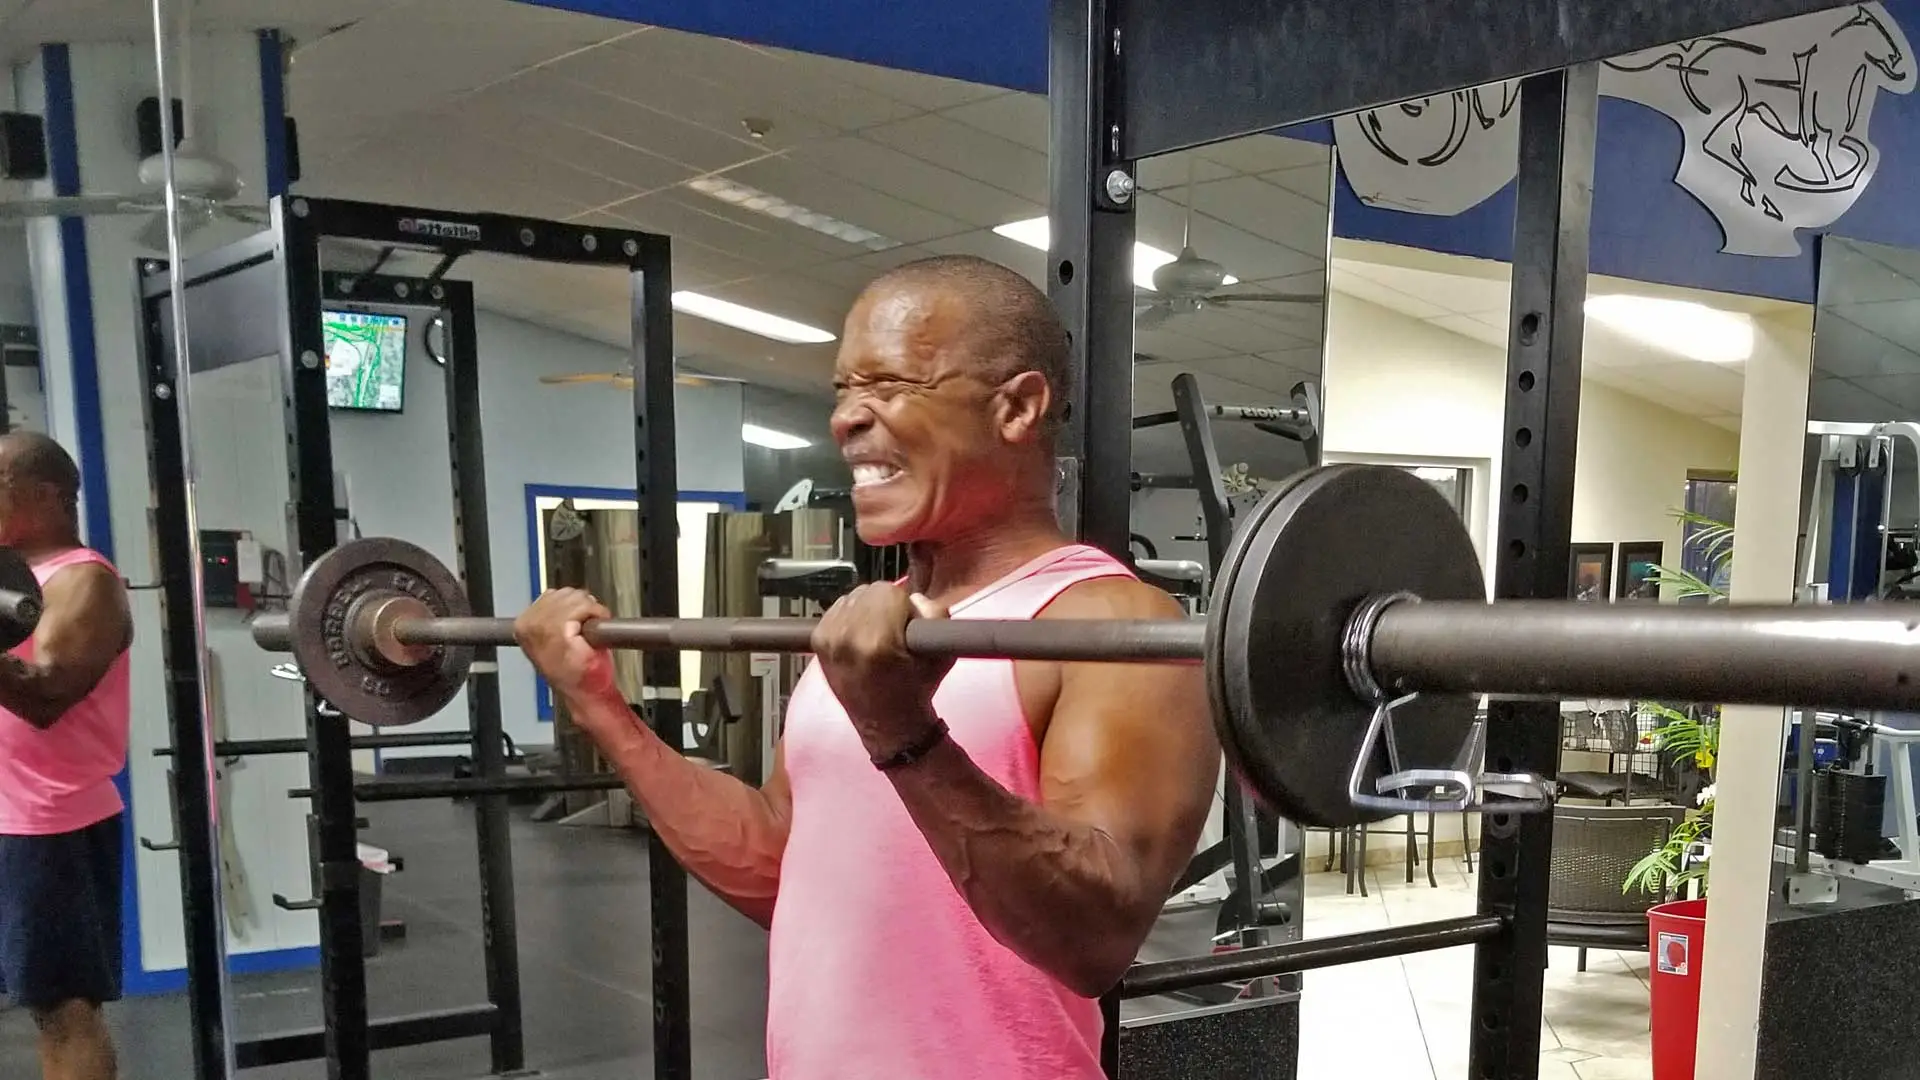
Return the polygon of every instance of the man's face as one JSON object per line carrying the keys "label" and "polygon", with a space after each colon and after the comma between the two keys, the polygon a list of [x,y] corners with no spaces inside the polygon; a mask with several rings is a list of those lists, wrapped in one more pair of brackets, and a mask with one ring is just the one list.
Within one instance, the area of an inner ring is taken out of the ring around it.
{"label": "man's face", "polygon": [[0,459],[0,545],[15,546],[32,539],[37,533],[42,515],[42,485],[34,484],[21,477],[4,459]]}
{"label": "man's face", "polygon": [[998,385],[983,377],[978,359],[969,355],[965,303],[928,288],[883,289],[863,297],[848,315],[836,367],[837,404],[832,416],[833,432],[853,473],[853,500],[858,531],[864,542],[877,545],[952,538],[978,528],[1004,506],[1010,477],[1008,434],[1017,433],[1021,421]]}

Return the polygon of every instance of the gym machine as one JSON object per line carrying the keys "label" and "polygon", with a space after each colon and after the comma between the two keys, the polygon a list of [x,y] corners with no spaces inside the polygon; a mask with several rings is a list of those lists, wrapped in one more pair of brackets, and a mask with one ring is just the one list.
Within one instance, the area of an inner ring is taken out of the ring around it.
{"label": "gym machine", "polygon": [[[1781,802],[1790,812],[1776,835],[1775,860],[1788,866],[1783,899],[1794,907],[1836,903],[1842,878],[1901,890],[1920,897],[1920,800],[1915,784],[1914,753],[1920,742],[1920,716],[1888,711],[1839,712],[1802,708],[1793,710]],[[1909,421],[1870,423],[1811,421],[1809,425],[1798,597],[1802,602],[1839,604],[1913,600],[1920,569],[1915,537],[1920,536],[1920,424]]]}
{"label": "gym machine", "polygon": [[[1599,60],[1837,6],[1834,0],[1568,0],[1555,4],[1445,0],[1414,6],[1378,0],[1198,1],[1180,5],[1091,0],[1049,0],[1050,172],[1048,286],[1072,341],[1075,380],[1070,427],[1061,445],[1064,515],[1085,541],[1118,553],[1128,544],[1128,493],[1110,479],[1128,475],[1134,335],[1132,270],[1138,166],[1141,159],[1399,102],[1520,78],[1510,323],[1495,591],[1502,600],[1565,599],[1579,407]],[[1484,1080],[1530,1080],[1538,1075],[1552,832],[1551,815],[1489,814],[1482,837],[1479,912],[1468,927],[1431,926],[1370,936],[1375,956],[1471,942],[1476,950],[1468,1072]],[[1155,1028],[1119,1029],[1119,1000],[1141,986],[1134,980],[1106,1000],[1105,1070],[1120,1076],[1125,1041],[1126,1075],[1292,1077],[1298,1006],[1244,1009]],[[1558,703],[1513,699],[1492,703],[1484,759],[1550,783],[1558,767]],[[1247,977],[1358,959],[1325,943],[1306,940],[1233,955]],[[1323,751],[1295,724],[1288,746],[1309,756]],[[1643,657],[1638,631],[1617,641],[1622,658]],[[1626,611],[1651,640],[1655,615]],[[1610,635],[1581,656],[1605,658],[1616,643]],[[1511,641],[1522,658],[1545,660],[1524,641]],[[1672,700],[1676,686],[1664,685],[1643,696]],[[1536,686],[1552,685],[1564,671],[1542,671]],[[1667,643],[1688,650],[1699,643],[1683,634]],[[1212,619],[1242,617],[1215,605]],[[1238,565],[1222,565],[1222,578],[1240,576]],[[1285,647],[1258,659],[1274,666]],[[1834,700],[1811,693],[1787,701]]]}
{"label": "gym machine", "polygon": [[[210,846],[208,783],[224,750],[276,753],[281,745],[216,744],[205,735],[196,623],[190,493],[181,440],[187,374],[177,362],[175,340],[189,340],[192,372],[273,355],[279,357],[288,437],[289,526],[300,563],[309,569],[340,541],[325,378],[321,306],[348,303],[429,308],[446,325],[445,361],[458,570],[476,611],[492,611],[492,587],[471,285],[445,276],[459,256],[476,251],[625,271],[633,291],[637,493],[643,516],[640,574],[646,610],[677,610],[677,534],[668,239],[660,236],[520,218],[298,197],[272,199],[270,229],[170,268],[151,261],[140,266],[148,413],[171,726],[194,1063],[196,1080],[227,1080],[229,1010],[214,853]],[[450,1038],[487,1036],[494,1074],[525,1068],[507,805],[508,795],[611,787],[612,777],[506,776],[493,646],[471,652],[467,688],[473,777],[359,781],[354,774],[347,716],[318,692],[304,669],[309,786],[294,793],[310,800],[315,893],[286,905],[319,913],[323,1025],[233,1043],[232,1068],[325,1058],[330,1076],[358,1080],[370,1077],[370,1051]],[[479,854],[486,1003],[374,1020],[368,1018],[357,833],[359,801],[472,796]],[[657,1073],[663,1077],[691,1076],[685,876],[656,840],[649,847]],[[678,654],[656,653],[645,658],[645,683],[676,692],[648,695],[647,718],[670,745],[681,744]],[[323,273],[320,245],[337,239],[381,250],[373,269]],[[424,251],[439,260],[425,277],[396,277],[377,273],[396,250]],[[180,279],[187,338],[174,336],[173,277]],[[371,747],[394,732],[359,739]]]}

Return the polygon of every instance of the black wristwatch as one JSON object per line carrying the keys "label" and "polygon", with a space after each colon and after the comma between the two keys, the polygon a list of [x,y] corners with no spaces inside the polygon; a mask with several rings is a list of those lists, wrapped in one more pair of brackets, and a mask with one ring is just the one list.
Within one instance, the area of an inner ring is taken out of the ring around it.
{"label": "black wristwatch", "polygon": [[908,766],[922,759],[948,738],[949,730],[945,721],[936,717],[932,727],[920,738],[905,748],[888,757],[872,759],[875,767],[884,772]]}

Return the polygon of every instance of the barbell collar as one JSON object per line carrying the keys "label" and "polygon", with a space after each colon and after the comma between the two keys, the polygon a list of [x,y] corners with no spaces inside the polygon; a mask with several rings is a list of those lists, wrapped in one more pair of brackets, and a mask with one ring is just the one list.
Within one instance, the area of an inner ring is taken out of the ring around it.
{"label": "barbell collar", "polygon": [[1614,698],[1761,705],[1835,705],[1895,709],[1920,709],[1920,604],[1816,606],[1764,605],[1580,604],[1558,601],[1392,603],[1379,612],[1365,643],[1364,667],[1387,693],[1469,693],[1542,698]]}
{"label": "barbell collar", "polygon": [[39,596],[17,590],[0,588],[0,620],[25,630],[30,634],[42,615],[42,602]]}

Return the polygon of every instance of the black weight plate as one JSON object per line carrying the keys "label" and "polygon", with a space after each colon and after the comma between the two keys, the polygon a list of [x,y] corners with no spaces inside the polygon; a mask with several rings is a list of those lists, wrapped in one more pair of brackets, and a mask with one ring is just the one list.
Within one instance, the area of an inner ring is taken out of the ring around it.
{"label": "black weight plate", "polygon": [[[1335,465],[1299,474],[1268,496],[1237,536],[1208,614],[1209,685],[1221,741],[1235,768],[1274,810],[1303,827],[1342,827],[1383,820],[1388,814],[1355,808],[1348,795],[1348,778],[1371,717],[1372,705],[1351,692],[1343,669],[1341,643],[1348,616],[1361,601],[1372,595],[1406,591],[1427,599],[1485,599],[1484,579],[1469,536],[1453,506],[1430,484],[1405,470],[1382,466]],[[1469,695],[1423,695],[1395,711],[1395,730],[1403,767],[1452,767],[1472,728],[1475,699]],[[1368,785],[1386,770],[1383,748],[1362,779]]]}
{"label": "black weight plate", "polygon": [[30,602],[21,604],[20,618],[0,614],[0,652],[9,651],[31,638],[39,617],[42,594],[40,585],[27,561],[10,548],[0,548],[0,588],[20,594]]}
{"label": "black weight plate", "polygon": [[31,638],[41,613],[42,591],[29,563],[12,549],[0,547],[0,588],[20,595],[17,612],[8,612],[0,616],[0,652],[9,651]]}
{"label": "black weight plate", "polygon": [[464,686],[473,655],[471,647],[436,646],[423,664],[396,671],[368,664],[343,639],[353,603],[369,595],[405,595],[421,601],[436,617],[463,617],[470,613],[463,589],[450,572],[430,554],[415,545],[388,537],[350,541],[325,553],[304,572],[292,592],[289,608],[293,654],[312,690],[347,717],[375,726],[396,726],[418,722],[445,707]]}

